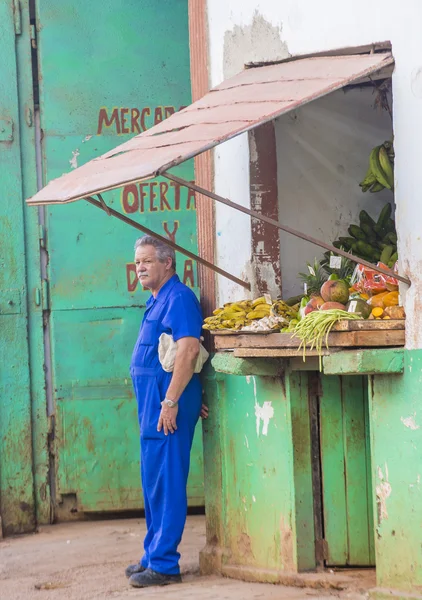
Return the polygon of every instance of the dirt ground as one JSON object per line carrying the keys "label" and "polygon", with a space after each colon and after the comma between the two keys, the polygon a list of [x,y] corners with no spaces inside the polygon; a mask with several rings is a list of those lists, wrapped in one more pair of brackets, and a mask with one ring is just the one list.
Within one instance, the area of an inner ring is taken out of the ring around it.
{"label": "dirt ground", "polygon": [[205,522],[203,516],[190,516],[188,520],[181,548],[183,584],[144,590],[130,588],[124,574],[125,567],[139,559],[145,527],[144,519],[132,519],[80,522],[44,527],[36,534],[0,540],[0,599],[8,600],[79,600],[152,598],[198,600],[220,599],[225,600],[279,599],[283,600],[347,598],[351,600],[361,600],[367,596],[352,588],[342,591],[329,591],[247,583],[224,578],[199,576],[198,554],[205,541]]}

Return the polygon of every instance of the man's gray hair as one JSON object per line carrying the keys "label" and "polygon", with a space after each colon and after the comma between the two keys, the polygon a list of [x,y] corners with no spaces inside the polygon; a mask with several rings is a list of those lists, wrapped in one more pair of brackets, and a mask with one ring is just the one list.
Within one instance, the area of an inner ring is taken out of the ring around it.
{"label": "man's gray hair", "polygon": [[176,260],[175,253],[174,249],[169,246],[163,242],[149,235],[145,235],[142,237],[137,239],[135,245],[135,253],[137,248],[143,246],[153,246],[156,250],[156,254],[159,261],[164,263],[168,258],[172,258],[172,268],[176,271]]}

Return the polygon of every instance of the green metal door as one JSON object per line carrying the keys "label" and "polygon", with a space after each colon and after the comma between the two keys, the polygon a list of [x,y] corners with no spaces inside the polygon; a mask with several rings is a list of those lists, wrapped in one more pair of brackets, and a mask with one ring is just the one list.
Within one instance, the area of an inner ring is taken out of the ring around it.
{"label": "green metal door", "polygon": [[340,566],[375,566],[373,510],[368,423],[367,377],[351,376],[321,376],[322,392],[320,398],[320,439],[324,532],[328,552],[327,565]]}
{"label": "green metal door", "polygon": [[2,198],[0,216],[0,442],[0,535],[31,530],[35,522],[34,492],[33,488],[30,385],[27,300],[25,258],[24,225],[24,186],[22,168],[25,157],[22,146],[26,125],[22,117],[20,102],[31,101],[25,95],[26,89],[18,83],[18,69],[22,30],[21,14],[14,11],[13,2],[2,1],[0,5],[0,44],[1,66],[0,89],[0,190]]}
{"label": "green metal door", "polygon": [[[48,309],[51,346],[52,410],[55,421],[56,502],[66,511],[107,511],[140,508],[142,503],[139,475],[139,444],[136,408],[128,369],[148,293],[137,289],[133,262],[134,230],[81,201],[67,206],[46,208],[46,246],[48,250],[48,289],[45,294]],[[44,176],[45,182],[80,165],[160,121],[190,102],[189,57],[187,0],[101,0],[62,2],[43,0],[37,3],[40,106]],[[188,191],[159,180],[126,187],[104,195],[107,203],[194,251],[197,247],[195,197]],[[188,493],[190,505],[203,505],[203,482],[201,428],[197,428]],[[182,280],[197,291],[196,265],[179,255],[178,272]],[[193,180],[193,164],[180,166],[178,175]]]}

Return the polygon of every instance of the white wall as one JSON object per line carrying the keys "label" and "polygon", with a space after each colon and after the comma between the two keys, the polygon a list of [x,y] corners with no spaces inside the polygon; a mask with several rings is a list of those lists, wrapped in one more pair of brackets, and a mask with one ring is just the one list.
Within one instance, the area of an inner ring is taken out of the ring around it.
{"label": "white wall", "polygon": [[[347,229],[351,223],[359,225],[358,214],[364,208],[375,220],[386,202],[393,204],[394,197],[391,191],[385,190],[377,194],[363,193],[358,184],[363,178],[367,170],[369,153],[374,146],[392,137],[392,123],[388,112],[373,109],[374,96],[371,88],[351,89],[346,93],[341,90],[313,102],[276,120],[275,125],[277,149],[279,204],[279,216],[284,224],[323,241],[331,243],[340,236],[348,236]],[[299,272],[306,272],[306,263],[322,258],[323,249],[281,231],[280,242],[283,296],[288,297],[301,293],[303,288],[297,276]]]}
{"label": "white wall", "polygon": [[[422,172],[420,165],[419,148],[422,137],[422,4],[419,0],[384,0],[383,4],[375,0],[356,0],[347,3],[336,0],[257,0],[208,0],[210,51],[210,79],[213,86],[242,69],[244,63],[253,60],[271,60],[283,58],[289,53],[294,55],[389,40],[392,44],[396,65],[393,81],[395,146],[396,158],[396,215],[399,238],[399,252],[403,272],[411,278],[412,285],[406,296],[407,325],[406,344],[407,348],[422,348],[422,314],[418,299],[422,294]],[[242,136],[232,143],[237,152],[230,152],[228,143],[217,152],[215,163],[215,189],[217,193],[225,193],[229,185],[234,201],[241,199],[246,203],[247,162],[248,146],[246,136]],[[226,226],[224,214],[217,206],[218,251],[224,249],[224,265],[230,260],[231,271],[240,275],[248,270],[247,262],[250,251],[250,235],[243,224],[236,228],[232,219]],[[221,277],[219,282],[220,302],[244,293],[239,287],[237,291]]]}

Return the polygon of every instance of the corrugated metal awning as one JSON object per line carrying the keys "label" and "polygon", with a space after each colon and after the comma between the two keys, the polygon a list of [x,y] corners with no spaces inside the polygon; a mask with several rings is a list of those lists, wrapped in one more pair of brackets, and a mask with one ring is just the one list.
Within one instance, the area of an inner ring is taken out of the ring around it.
{"label": "corrugated metal awning", "polygon": [[393,64],[392,52],[338,56],[318,56],[291,60],[268,66],[250,68],[225,81],[196,102],[157,125],[82,166],[50,182],[27,202],[33,204],[67,203],[138,181],[153,178],[181,163],[221,143],[340,88],[369,76]]}

